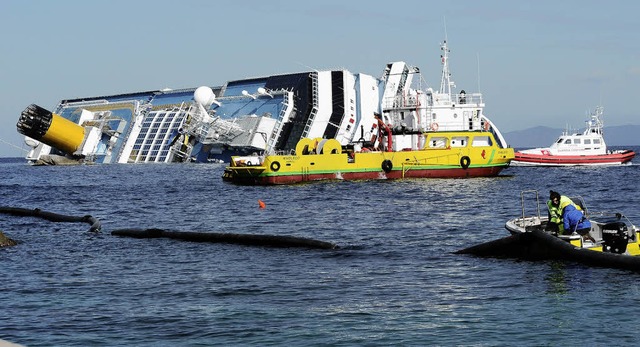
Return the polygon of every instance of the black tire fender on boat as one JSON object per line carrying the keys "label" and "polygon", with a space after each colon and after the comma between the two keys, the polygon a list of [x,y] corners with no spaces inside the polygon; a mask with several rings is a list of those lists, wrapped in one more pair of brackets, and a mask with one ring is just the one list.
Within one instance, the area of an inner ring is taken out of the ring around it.
{"label": "black tire fender on boat", "polygon": [[467,169],[470,165],[470,158],[467,156],[462,156],[460,160],[460,164],[463,169]]}
{"label": "black tire fender on boat", "polygon": [[387,159],[383,161],[381,165],[382,170],[386,173],[390,172],[392,170],[393,166],[392,162],[389,160]]}
{"label": "black tire fender on boat", "polygon": [[275,172],[277,172],[280,168],[280,163],[277,161],[275,161],[270,164],[270,166],[271,170]]}

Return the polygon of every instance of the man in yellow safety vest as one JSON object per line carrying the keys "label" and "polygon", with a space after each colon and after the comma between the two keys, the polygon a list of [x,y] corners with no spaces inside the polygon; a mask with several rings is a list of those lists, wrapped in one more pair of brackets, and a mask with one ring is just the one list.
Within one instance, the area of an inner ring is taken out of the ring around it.
{"label": "man in yellow safety vest", "polygon": [[574,206],[578,210],[582,210],[580,206],[576,204],[569,198],[565,196],[561,196],[558,192],[551,190],[550,195],[549,201],[547,201],[549,220],[548,224],[547,229],[560,234],[563,234],[564,230],[563,220],[562,217],[562,213],[565,207],[570,205]]}

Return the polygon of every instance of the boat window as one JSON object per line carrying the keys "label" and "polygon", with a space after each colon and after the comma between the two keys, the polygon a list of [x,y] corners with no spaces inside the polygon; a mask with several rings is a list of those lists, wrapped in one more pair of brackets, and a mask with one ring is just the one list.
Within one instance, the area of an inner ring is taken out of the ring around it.
{"label": "boat window", "polygon": [[451,147],[465,147],[468,145],[469,141],[468,136],[455,136],[457,137],[452,137],[451,142]]}
{"label": "boat window", "polygon": [[574,144],[580,144],[581,143],[581,139],[574,139]]}
{"label": "boat window", "polygon": [[432,137],[428,140],[428,144],[429,148],[446,148],[447,146],[447,138],[445,137]]}
{"label": "boat window", "polygon": [[601,143],[600,139],[594,139],[594,144],[600,144]]}
{"label": "boat window", "polygon": [[490,136],[475,136],[472,141],[472,146],[475,147],[479,147],[492,146],[492,142]]}
{"label": "boat window", "polygon": [[563,143],[567,144],[571,144],[572,143],[571,139],[568,139]]}
{"label": "boat window", "polygon": [[587,145],[591,144],[591,139],[584,139],[584,144]]}
{"label": "boat window", "polygon": [[560,138],[555,142],[559,144],[562,143],[563,139],[561,138]]}

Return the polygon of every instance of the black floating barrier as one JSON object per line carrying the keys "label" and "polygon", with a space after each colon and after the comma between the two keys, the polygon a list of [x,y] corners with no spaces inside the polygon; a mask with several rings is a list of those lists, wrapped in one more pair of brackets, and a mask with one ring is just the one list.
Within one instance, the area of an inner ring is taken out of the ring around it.
{"label": "black floating barrier", "polygon": [[477,245],[454,252],[456,254],[467,254],[482,257],[513,258],[528,260],[561,260],[572,261],[592,266],[625,269],[640,272],[640,256],[634,256],[614,253],[594,251],[573,246],[569,243],[554,236],[538,230],[509,236]]}
{"label": "black floating barrier", "polygon": [[27,216],[36,217],[55,222],[81,222],[90,224],[91,226],[89,230],[91,232],[98,232],[101,228],[101,224],[98,219],[89,215],[81,216],[73,216],[58,214],[41,210],[37,208],[33,209],[18,208],[12,207],[0,206],[0,213],[5,214],[19,216]]}
{"label": "black floating barrier", "polygon": [[[250,234],[195,232],[171,231],[159,229],[121,229],[112,231],[111,235],[138,238],[166,238],[197,242],[226,243],[254,246],[279,247],[282,248],[291,247],[321,249],[335,249],[339,248],[336,244],[307,238],[290,236]],[[91,225],[89,231],[94,232],[99,232],[102,228],[99,220],[89,215],[81,216],[72,216],[53,213],[37,209],[30,209],[0,206],[0,214],[7,214],[17,216],[36,217],[55,222],[83,222]]]}
{"label": "black floating barrier", "polygon": [[259,246],[285,248],[290,247],[322,249],[335,249],[339,248],[336,244],[302,237],[271,235],[249,234],[223,233],[197,232],[181,231],[170,231],[152,228],[153,229],[119,229],[111,232],[111,235],[138,238],[165,238],[196,242],[225,243],[254,246]]}

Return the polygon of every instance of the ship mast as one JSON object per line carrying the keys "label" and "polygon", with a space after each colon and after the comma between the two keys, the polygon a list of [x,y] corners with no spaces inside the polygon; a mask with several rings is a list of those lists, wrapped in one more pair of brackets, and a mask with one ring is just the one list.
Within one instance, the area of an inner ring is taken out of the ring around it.
{"label": "ship mast", "polygon": [[442,55],[441,53],[442,72],[440,88],[440,93],[443,94],[451,95],[451,87],[455,88],[455,83],[451,79],[451,74],[449,70],[449,66],[448,59],[450,50],[448,48],[446,38],[441,46]]}
{"label": "ship mast", "polygon": [[603,129],[604,127],[602,118],[603,116],[603,106],[597,106],[595,112],[591,114],[591,118],[587,123],[587,128],[585,131],[585,135],[589,133],[595,133],[603,135]]}

